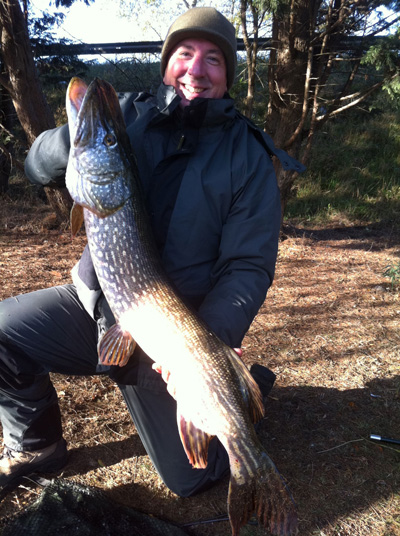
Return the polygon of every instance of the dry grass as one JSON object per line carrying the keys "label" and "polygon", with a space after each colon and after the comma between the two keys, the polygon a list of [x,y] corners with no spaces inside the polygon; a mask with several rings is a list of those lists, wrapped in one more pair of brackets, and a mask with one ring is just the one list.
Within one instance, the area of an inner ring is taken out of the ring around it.
{"label": "dry grass", "polygon": [[[364,227],[307,231],[293,230],[281,244],[275,283],[244,341],[244,359],[249,365],[255,362],[267,365],[279,376],[266,405],[266,415],[260,430],[262,441],[289,483],[298,504],[301,536],[400,536],[399,462],[400,447],[371,441],[368,434],[375,433],[400,439],[400,310],[399,293],[391,290],[382,273],[387,264],[399,260],[400,236],[385,230],[369,230]],[[105,377],[78,378],[53,375],[59,396],[65,434],[72,455],[62,477],[104,489],[114,500],[180,524],[226,515],[227,481],[221,482],[208,492],[190,499],[179,499],[165,487],[156,474],[135,431],[118,389]],[[0,298],[70,281],[69,271],[83,249],[84,237],[71,242],[68,232],[49,229],[50,218],[44,207],[19,206],[2,199],[0,218]],[[41,490],[26,486],[9,494],[0,506],[0,517],[19,510]],[[230,535],[228,523],[192,525],[187,531],[196,536]],[[256,527],[248,526],[241,531],[243,536],[260,534]]]}

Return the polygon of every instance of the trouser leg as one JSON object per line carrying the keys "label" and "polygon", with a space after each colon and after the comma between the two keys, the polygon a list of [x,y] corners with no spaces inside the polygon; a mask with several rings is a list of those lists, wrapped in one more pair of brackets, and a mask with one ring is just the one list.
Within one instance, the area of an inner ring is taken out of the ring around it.
{"label": "trouser leg", "polygon": [[[61,422],[56,393],[49,377],[49,372],[53,372],[77,375],[105,372],[105,367],[98,367],[97,345],[98,331],[96,322],[88,315],[77,297],[73,285],[42,290],[0,302],[0,414],[6,446],[18,450],[34,450],[48,446],[62,437]],[[159,474],[169,488],[181,496],[189,496],[201,491],[220,478],[228,468],[228,458],[221,444],[215,439],[211,442],[207,469],[193,469],[189,463],[181,443],[177,426],[175,401],[167,392],[164,384],[156,372],[148,371],[149,362],[144,359],[144,376],[139,362],[132,356],[129,366],[130,376],[124,385],[116,378],[142,441]],[[143,378],[151,383],[161,383],[163,387],[152,389],[142,386]],[[113,318],[99,324],[102,331],[113,322]],[[124,376],[126,372],[118,367],[111,367]]]}
{"label": "trouser leg", "polygon": [[34,450],[46,447],[61,438],[62,434],[60,415],[56,393],[49,377],[49,372],[53,372],[78,375],[83,374],[94,374],[97,370],[97,326],[95,321],[88,315],[77,297],[75,289],[71,284],[42,290],[8,299],[0,303],[0,417],[3,427],[4,443],[9,447],[16,450]]}
{"label": "trouser leg", "polygon": [[3,436],[4,444],[15,450],[35,450],[43,448],[58,441],[62,436],[61,418],[55,390],[51,383],[48,375],[37,376],[35,381],[25,389],[19,389],[18,394],[9,390],[0,390],[0,415],[3,428]]}
{"label": "trouser leg", "polygon": [[195,469],[191,466],[185,453],[179,436],[176,413],[176,401],[166,392],[155,392],[149,389],[133,385],[119,385],[143,444],[158,473],[165,483],[172,491],[181,496],[187,497],[205,490],[222,477],[229,470],[229,463],[227,453],[216,437],[211,442],[208,454],[208,466],[204,469]]}

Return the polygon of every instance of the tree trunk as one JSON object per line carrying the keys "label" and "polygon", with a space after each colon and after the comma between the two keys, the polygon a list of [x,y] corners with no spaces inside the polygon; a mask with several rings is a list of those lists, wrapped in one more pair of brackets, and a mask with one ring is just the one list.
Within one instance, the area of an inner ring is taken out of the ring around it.
{"label": "tree trunk", "polygon": [[30,146],[37,136],[45,130],[55,127],[54,118],[44,96],[38,77],[30,44],[26,23],[22,12],[18,0],[0,0],[1,48],[2,58],[7,71],[9,80],[1,80],[12,97],[18,118],[25,133]]}
{"label": "tree trunk", "polygon": [[15,120],[15,110],[8,92],[0,85],[0,107],[2,118],[0,128],[0,133],[5,135],[3,139],[5,141],[0,141],[0,194],[6,193],[9,187],[9,179],[12,167],[11,163],[14,158],[14,140],[10,134],[14,126]]}
{"label": "tree trunk", "polygon": [[[240,15],[241,25],[246,53],[247,77],[247,95],[245,101],[244,115],[249,118],[252,118],[255,97],[255,93],[257,66],[258,42],[259,28],[262,23],[263,23],[265,15],[265,10],[259,11],[253,0],[241,0],[240,5]],[[252,20],[252,28],[251,32],[253,36],[253,41],[251,42],[249,37],[249,33],[247,29],[247,9],[250,8]]]}
{"label": "tree trunk", "polygon": [[[18,0],[0,0],[1,51],[2,59],[9,78],[0,74],[0,82],[8,91],[12,99],[19,120],[27,138],[28,145],[31,145],[38,135],[44,131],[55,127],[54,118],[43,93],[39,80],[30,44],[26,22]],[[45,188],[47,198],[56,212],[57,219],[65,221],[65,203],[69,196],[65,192],[61,193],[49,188]],[[59,199],[64,201],[59,206]],[[72,207],[72,201],[67,202]]]}
{"label": "tree trunk", "polygon": [[[269,102],[265,125],[265,128],[272,137],[276,146],[284,149],[295,158],[299,158],[301,139],[301,129],[297,128],[301,122],[304,115],[304,106],[308,98],[306,86],[306,74],[309,59],[310,33],[310,5],[314,0],[293,0],[283,14],[274,16],[272,31],[272,49],[269,67]],[[281,191],[282,207],[284,212],[297,173],[285,171],[279,166],[277,172],[278,183]],[[293,132],[299,133],[294,137]]]}
{"label": "tree trunk", "polygon": [[8,189],[9,178],[11,169],[11,163],[9,158],[4,152],[0,150],[0,195],[5,194]]}

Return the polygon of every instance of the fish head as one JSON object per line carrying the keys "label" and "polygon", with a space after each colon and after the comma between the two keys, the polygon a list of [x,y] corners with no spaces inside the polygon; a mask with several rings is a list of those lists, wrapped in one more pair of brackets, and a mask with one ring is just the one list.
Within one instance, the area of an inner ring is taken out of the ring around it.
{"label": "fish head", "polygon": [[71,144],[66,176],[66,184],[71,196],[76,203],[93,212],[100,217],[105,217],[117,211],[132,197],[132,176],[134,159],[116,92],[110,84],[100,79],[94,79],[88,87],[80,78],[73,78],[67,88],[66,103]]}

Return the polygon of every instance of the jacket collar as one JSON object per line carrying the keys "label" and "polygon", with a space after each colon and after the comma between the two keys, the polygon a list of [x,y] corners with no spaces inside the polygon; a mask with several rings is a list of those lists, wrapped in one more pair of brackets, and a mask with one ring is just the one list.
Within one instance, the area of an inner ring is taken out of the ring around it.
{"label": "jacket collar", "polygon": [[157,106],[160,114],[164,117],[168,117],[173,116],[176,121],[188,126],[192,126],[196,128],[205,127],[209,128],[232,122],[236,115],[233,98],[232,100],[227,92],[222,99],[211,99],[197,98],[188,106],[183,109],[179,107],[180,98],[175,91],[174,86],[167,86],[162,83],[159,88],[157,94]]}
{"label": "jacket collar", "polygon": [[168,86],[163,83],[162,82],[158,89],[157,94],[157,106],[160,113],[169,117],[178,106],[181,99],[177,94],[173,86]]}

